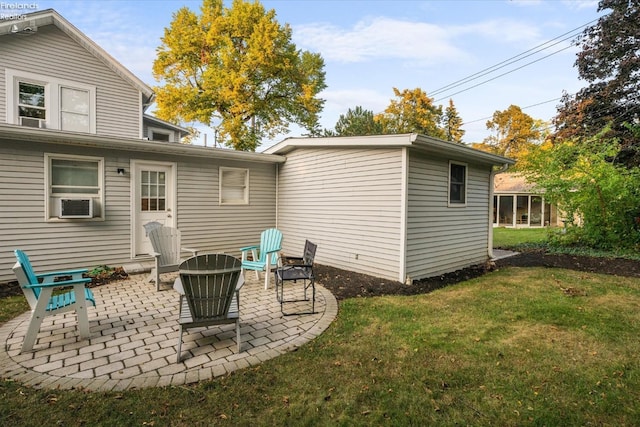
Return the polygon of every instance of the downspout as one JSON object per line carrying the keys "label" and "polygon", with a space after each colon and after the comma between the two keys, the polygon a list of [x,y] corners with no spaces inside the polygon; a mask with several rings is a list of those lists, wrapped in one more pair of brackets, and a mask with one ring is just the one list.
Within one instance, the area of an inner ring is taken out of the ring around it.
{"label": "downspout", "polygon": [[493,249],[493,222],[494,200],[494,180],[496,175],[505,172],[508,168],[510,164],[504,163],[500,169],[496,170],[492,170],[490,175],[489,190],[489,208],[488,223],[489,227],[488,232],[488,243],[487,252],[490,259],[494,258]]}
{"label": "downspout", "polygon": [[279,164],[277,163],[274,165],[276,166],[275,175],[275,204],[276,202],[275,211],[275,227],[278,228],[278,221],[279,217],[278,213],[279,201]]}

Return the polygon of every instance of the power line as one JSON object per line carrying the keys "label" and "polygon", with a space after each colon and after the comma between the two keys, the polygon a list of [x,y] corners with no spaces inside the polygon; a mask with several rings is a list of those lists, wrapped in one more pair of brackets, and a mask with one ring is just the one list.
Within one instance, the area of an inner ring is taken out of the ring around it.
{"label": "power line", "polygon": [[595,18],[594,20],[575,28],[541,44],[503,61],[479,71],[464,78],[449,84],[430,92],[429,93],[433,96],[475,80],[488,74],[492,73],[509,65],[513,64],[542,51],[543,51],[574,37],[575,37],[577,31],[597,21]]}
{"label": "power line", "polygon": [[500,74],[496,76],[459,91],[437,99],[433,101],[434,103],[449,98],[453,96],[467,91],[487,83],[514,72],[533,64],[538,62],[551,56],[561,52],[571,47],[572,46],[568,46],[556,51],[535,60],[527,63],[504,73]]}
{"label": "power line", "polygon": [[[523,107],[521,107],[521,110],[523,110],[552,102],[556,101],[561,99],[561,97],[557,97],[552,99],[540,102]],[[462,123],[462,125],[466,125],[486,120],[493,118],[493,116],[490,116],[482,118],[473,120]]]}

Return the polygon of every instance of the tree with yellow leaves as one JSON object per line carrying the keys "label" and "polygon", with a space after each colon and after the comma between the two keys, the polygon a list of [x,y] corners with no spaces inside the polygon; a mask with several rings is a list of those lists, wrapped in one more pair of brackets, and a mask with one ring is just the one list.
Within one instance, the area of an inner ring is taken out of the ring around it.
{"label": "tree with yellow leaves", "polygon": [[174,13],[170,27],[166,28],[153,65],[154,77],[165,85],[156,88],[158,110],[156,114],[162,119],[174,122],[180,121],[199,122],[208,126],[216,125],[221,139],[237,150],[254,151],[264,137],[272,138],[287,131],[289,124],[296,123],[313,134],[319,133],[319,115],[325,102],[317,96],[325,87],[324,61],[319,54],[298,50],[291,40],[291,27],[277,23],[275,10],[267,10],[257,1],[234,0],[230,8],[224,7],[223,0],[204,0],[199,15],[185,7]]}
{"label": "tree with yellow leaves", "polygon": [[375,120],[382,124],[383,134],[417,133],[443,139],[447,139],[447,135],[445,130],[439,126],[443,117],[443,113],[442,106],[434,106],[433,101],[422,89],[418,88],[412,90],[406,89],[401,91],[394,87],[393,90],[397,99],[392,99],[389,105],[382,113],[375,116]]}
{"label": "tree with yellow leaves", "polygon": [[486,125],[487,129],[495,132],[480,143],[474,143],[471,147],[496,154],[513,158],[517,160],[526,155],[533,146],[542,143],[547,136],[546,125],[544,121],[535,119],[523,112],[521,108],[515,105],[510,105],[507,110],[499,111],[495,111],[491,120],[487,121]]}

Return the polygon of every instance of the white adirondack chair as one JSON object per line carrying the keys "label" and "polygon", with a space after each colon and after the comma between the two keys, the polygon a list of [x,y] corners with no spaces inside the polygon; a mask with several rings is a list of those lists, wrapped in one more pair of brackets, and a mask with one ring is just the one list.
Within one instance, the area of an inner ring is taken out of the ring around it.
{"label": "white adirondack chair", "polygon": [[158,226],[153,228],[148,232],[148,236],[153,248],[153,252],[149,253],[155,258],[155,264],[147,280],[156,282],[156,290],[160,291],[160,274],[170,272],[178,271],[181,260],[182,253],[189,252],[194,256],[198,255],[198,250],[194,249],[181,247],[181,234],[179,230],[175,228],[164,226]]}

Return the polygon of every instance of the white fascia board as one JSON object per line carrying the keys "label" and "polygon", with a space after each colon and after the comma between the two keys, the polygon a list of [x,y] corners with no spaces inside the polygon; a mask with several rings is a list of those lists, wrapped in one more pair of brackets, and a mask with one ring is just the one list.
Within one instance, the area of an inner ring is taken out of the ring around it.
{"label": "white fascia board", "polygon": [[263,153],[276,154],[284,154],[298,148],[323,148],[327,147],[360,148],[407,147],[411,146],[416,136],[415,134],[401,134],[397,135],[377,135],[361,136],[339,137],[296,137],[288,138],[266,149]]}
{"label": "white fascia board", "polygon": [[206,147],[187,144],[142,140],[136,139],[67,132],[45,129],[37,129],[15,125],[0,125],[0,145],[2,140],[17,141],[21,140],[46,144],[51,144],[86,147],[137,152],[147,152],[196,157],[202,157],[263,163],[284,163],[286,158],[278,155],[238,151],[229,149]]}

